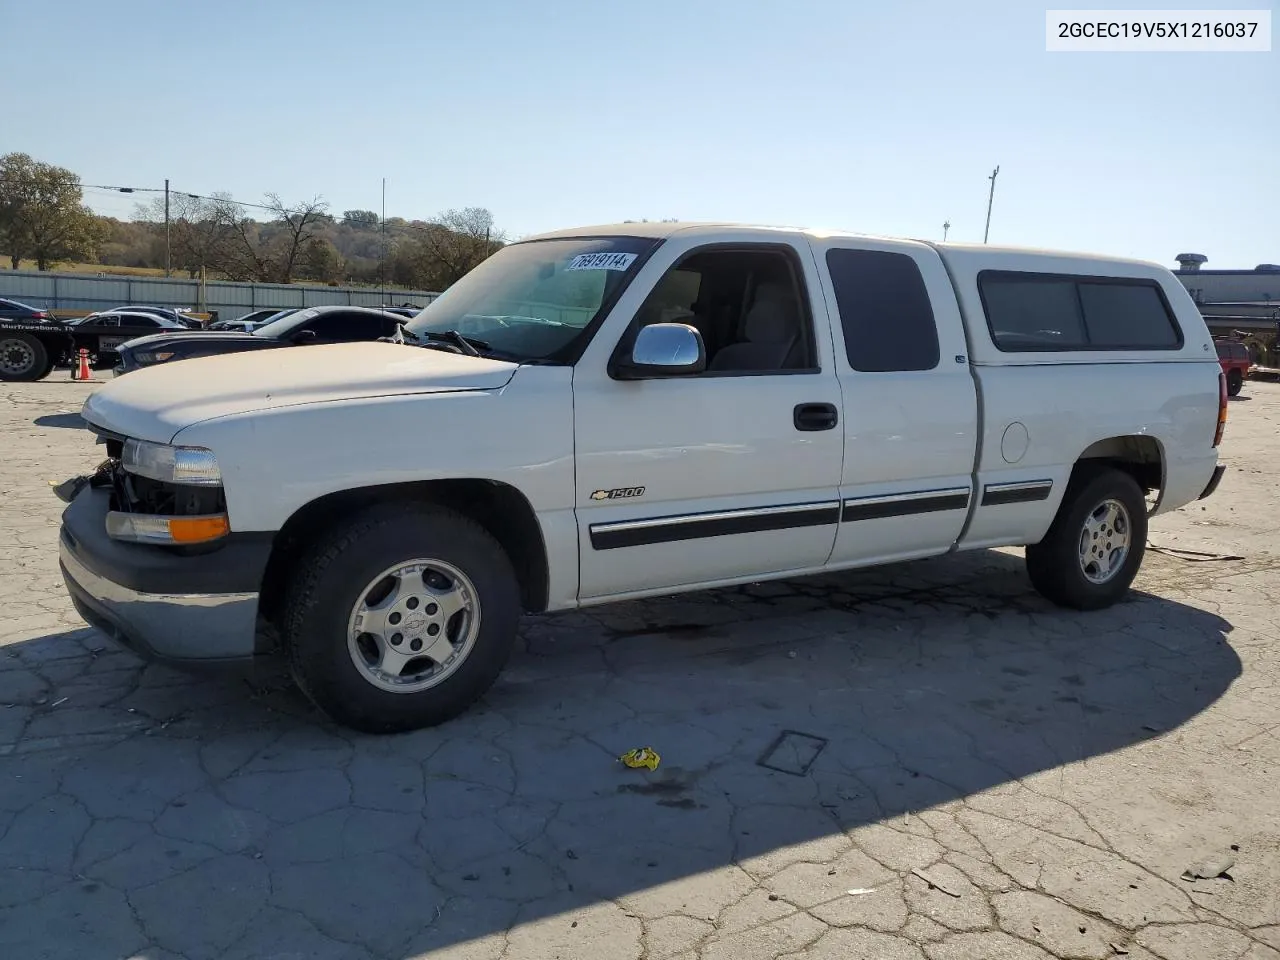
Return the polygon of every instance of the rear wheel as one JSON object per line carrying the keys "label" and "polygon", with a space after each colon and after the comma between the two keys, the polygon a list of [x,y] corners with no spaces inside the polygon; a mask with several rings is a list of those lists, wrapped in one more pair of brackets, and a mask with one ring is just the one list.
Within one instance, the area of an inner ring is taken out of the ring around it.
{"label": "rear wheel", "polygon": [[1235,396],[1240,393],[1243,385],[1243,374],[1241,370],[1237,368],[1229,371],[1226,378],[1227,388],[1227,392],[1229,396]]}
{"label": "rear wheel", "polygon": [[1061,606],[1083,610],[1102,609],[1115,603],[1125,595],[1140,567],[1145,550],[1147,527],[1146,503],[1141,488],[1128,473],[1109,467],[1080,467],[1070,483],[1059,512],[1042,542],[1026,547],[1027,570],[1034,586],[1044,597]]}
{"label": "rear wheel", "polygon": [[24,333],[0,333],[0,380],[9,381],[33,381],[47,376],[52,366],[46,347],[35,337]]}
{"label": "rear wheel", "polygon": [[440,724],[466,710],[488,689],[503,668],[514,640],[521,609],[518,583],[505,552],[487,532],[464,516],[443,508],[408,504],[390,504],[372,509],[336,530],[303,559],[285,604],[285,638],[295,680],[319,708],[340,724],[367,732],[393,732]]}

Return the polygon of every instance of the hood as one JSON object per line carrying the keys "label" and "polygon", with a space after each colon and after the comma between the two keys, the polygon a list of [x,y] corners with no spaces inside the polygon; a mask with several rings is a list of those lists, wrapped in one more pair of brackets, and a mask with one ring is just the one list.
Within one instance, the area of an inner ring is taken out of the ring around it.
{"label": "hood", "polygon": [[384,342],[359,342],[280,350],[255,351],[192,359],[147,368],[109,382],[92,394],[83,406],[83,417],[91,424],[123,436],[168,443],[180,429],[205,420],[250,412],[351,399],[470,390],[496,390],[507,384],[517,368],[515,363]]}
{"label": "hood", "polygon": [[172,329],[165,332],[139,336],[124,342],[117,348],[142,349],[166,345],[170,342],[179,342],[183,344],[237,342],[247,341],[254,343],[262,339],[249,334],[235,331],[208,331],[183,328],[182,330]]}

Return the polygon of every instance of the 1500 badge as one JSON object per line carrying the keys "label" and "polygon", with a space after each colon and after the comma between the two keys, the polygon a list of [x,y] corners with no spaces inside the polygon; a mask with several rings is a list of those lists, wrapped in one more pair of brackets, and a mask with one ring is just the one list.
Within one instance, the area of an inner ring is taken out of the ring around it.
{"label": "1500 badge", "polygon": [[619,488],[609,490],[596,490],[591,495],[592,500],[598,501],[639,497],[644,494],[645,487],[641,486],[637,487]]}

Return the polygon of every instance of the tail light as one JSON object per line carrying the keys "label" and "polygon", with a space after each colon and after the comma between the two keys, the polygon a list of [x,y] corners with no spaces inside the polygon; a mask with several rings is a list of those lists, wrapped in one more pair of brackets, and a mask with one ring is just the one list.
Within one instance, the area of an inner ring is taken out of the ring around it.
{"label": "tail light", "polygon": [[50,314],[46,311],[36,311],[34,314],[34,319],[41,320],[46,319],[50,319]]}
{"label": "tail light", "polygon": [[1212,446],[1216,448],[1220,445],[1228,417],[1228,398],[1225,373],[1220,372],[1218,376],[1219,386],[1219,404],[1217,425]]}

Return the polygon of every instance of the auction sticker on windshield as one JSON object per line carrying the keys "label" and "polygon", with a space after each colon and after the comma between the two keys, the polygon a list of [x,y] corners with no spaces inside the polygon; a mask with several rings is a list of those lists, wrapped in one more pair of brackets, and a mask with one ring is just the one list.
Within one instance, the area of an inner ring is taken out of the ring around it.
{"label": "auction sticker on windshield", "polygon": [[603,252],[578,255],[571,260],[567,266],[566,270],[611,270],[626,271],[637,258],[637,254],[617,252],[613,253]]}

